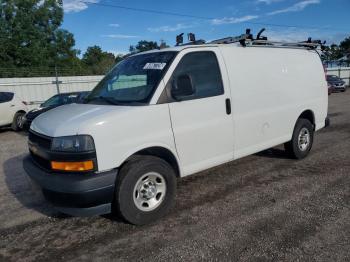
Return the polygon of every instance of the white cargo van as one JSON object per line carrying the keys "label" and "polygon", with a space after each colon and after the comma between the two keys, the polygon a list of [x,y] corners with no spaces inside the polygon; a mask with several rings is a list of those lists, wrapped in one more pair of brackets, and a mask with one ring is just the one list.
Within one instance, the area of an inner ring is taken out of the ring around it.
{"label": "white cargo van", "polygon": [[175,194],[177,177],[183,177],[284,143],[286,151],[296,159],[305,158],[311,149],[315,132],[326,125],[328,98],[327,85],[322,64],[317,51],[307,46],[263,45],[254,43],[244,47],[238,44],[216,44],[188,45],[136,54],[117,64],[96,87],[88,97],[85,104],[71,104],[54,109],[37,117],[31,125],[29,136],[30,156],[24,162],[24,167],[30,177],[40,185],[46,198],[62,212],[80,216],[117,212],[121,217],[133,224],[149,223],[164,215],[172,205]]}

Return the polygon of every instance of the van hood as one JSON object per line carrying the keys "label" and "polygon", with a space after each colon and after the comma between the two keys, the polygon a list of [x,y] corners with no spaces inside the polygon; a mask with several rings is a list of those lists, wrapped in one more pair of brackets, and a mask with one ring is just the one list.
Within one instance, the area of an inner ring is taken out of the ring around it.
{"label": "van hood", "polygon": [[89,126],[102,125],[107,121],[110,121],[112,115],[115,117],[125,112],[133,109],[133,107],[127,106],[104,105],[82,104],[68,104],[55,108],[44,113],[35,118],[31,125],[30,129],[41,134],[52,137],[67,136],[81,134],[87,130]]}

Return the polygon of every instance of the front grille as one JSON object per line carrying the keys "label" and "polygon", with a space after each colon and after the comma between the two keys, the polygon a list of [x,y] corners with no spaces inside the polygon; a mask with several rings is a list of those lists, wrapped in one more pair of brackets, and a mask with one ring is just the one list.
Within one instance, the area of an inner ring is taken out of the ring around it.
{"label": "front grille", "polygon": [[30,153],[32,157],[32,158],[36,164],[45,169],[48,171],[52,170],[51,169],[51,165],[50,161],[43,158],[37,155],[30,151]]}
{"label": "front grille", "polygon": [[53,140],[49,137],[43,136],[45,135],[40,135],[31,131],[30,130],[28,137],[29,141],[34,144],[45,149],[50,149],[51,147],[51,140]]}

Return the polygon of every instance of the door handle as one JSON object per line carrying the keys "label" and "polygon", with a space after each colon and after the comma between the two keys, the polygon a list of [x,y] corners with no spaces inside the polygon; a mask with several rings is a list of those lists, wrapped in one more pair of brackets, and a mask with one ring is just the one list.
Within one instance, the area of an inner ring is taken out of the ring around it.
{"label": "door handle", "polygon": [[228,98],[225,100],[226,110],[227,115],[230,115],[232,110],[231,109],[231,102],[229,98]]}
{"label": "door handle", "polygon": [[16,105],[10,105],[10,107],[14,107]]}

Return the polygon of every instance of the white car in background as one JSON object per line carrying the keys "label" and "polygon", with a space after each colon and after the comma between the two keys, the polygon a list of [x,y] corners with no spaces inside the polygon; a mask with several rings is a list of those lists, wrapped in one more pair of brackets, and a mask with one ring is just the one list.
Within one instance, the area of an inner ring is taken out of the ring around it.
{"label": "white car in background", "polygon": [[12,92],[0,92],[0,127],[9,126],[15,131],[18,131],[22,129],[23,123],[23,117],[26,113],[28,110],[25,102],[20,99],[17,95]]}

